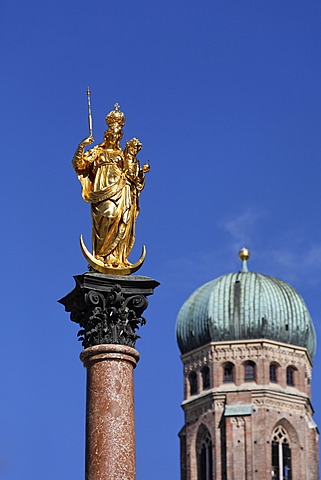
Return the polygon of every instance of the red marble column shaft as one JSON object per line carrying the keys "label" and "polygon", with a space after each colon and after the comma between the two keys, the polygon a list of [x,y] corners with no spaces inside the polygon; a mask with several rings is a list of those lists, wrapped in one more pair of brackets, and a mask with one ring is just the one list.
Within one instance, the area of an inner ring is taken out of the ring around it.
{"label": "red marble column shaft", "polygon": [[121,345],[107,344],[109,345],[99,345],[87,348],[81,353],[80,357],[87,369],[86,435],[86,480],[136,480],[135,452],[134,396],[134,386],[133,371],[139,359],[139,353],[133,348]]}

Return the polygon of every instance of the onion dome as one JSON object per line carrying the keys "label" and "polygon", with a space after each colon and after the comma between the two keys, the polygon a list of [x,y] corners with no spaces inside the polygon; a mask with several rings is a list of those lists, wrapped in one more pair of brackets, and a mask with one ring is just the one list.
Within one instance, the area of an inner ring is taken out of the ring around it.
{"label": "onion dome", "polygon": [[316,336],[310,315],[302,298],[295,289],[283,281],[276,278],[253,272],[247,270],[248,250],[242,249],[238,255],[243,263],[242,271],[224,275],[203,285],[194,292],[183,305],[178,315],[176,326],[177,341],[182,354],[189,352],[210,342],[258,339],[267,339],[306,348],[312,358],[316,349]]}

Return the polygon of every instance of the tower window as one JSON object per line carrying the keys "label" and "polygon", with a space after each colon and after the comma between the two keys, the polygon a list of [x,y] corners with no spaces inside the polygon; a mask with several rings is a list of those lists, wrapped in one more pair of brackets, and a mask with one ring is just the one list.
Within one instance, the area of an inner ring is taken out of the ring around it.
{"label": "tower window", "polygon": [[272,480],[292,480],[291,457],[291,451],[289,439],[286,431],[282,426],[278,426],[274,431],[272,437]]}
{"label": "tower window", "polygon": [[213,470],[213,466],[212,464],[213,460],[212,453],[212,442],[210,433],[207,428],[203,425],[201,425],[198,433],[197,444],[197,480],[212,480]]}
{"label": "tower window", "polygon": [[291,367],[287,367],[286,373],[286,377],[287,385],[291,386],[295,386],[295,368],[290,366]]}
{"label": "tower window", "polygon": [[272,363],[271,365],[270,363],[270,382],[277,382],[277,371],[278,367],[277,365]]}
{"label": "tower window", "polygon": [[202,375],[202,383],[203,389],[209,389],[210,387],[210,370],[208,366],[204,366],[202,369],[201,373]]}
{"label": "tower window", "polygon": [[197,394],[197,376],[196,372],[191,372],[189,375],[190,393],[190,395],[194,395]]}
{"label": "tower window", "polygon": [[223,376],[223,381],[224,383],[233,382],[234,380],[234,364],[229,362],[224,365]]}
{"label": "tower window", "polygon": [[251,361],[247,361],[244,365],[244,381],[247,382],[255,381],[255,363]]}

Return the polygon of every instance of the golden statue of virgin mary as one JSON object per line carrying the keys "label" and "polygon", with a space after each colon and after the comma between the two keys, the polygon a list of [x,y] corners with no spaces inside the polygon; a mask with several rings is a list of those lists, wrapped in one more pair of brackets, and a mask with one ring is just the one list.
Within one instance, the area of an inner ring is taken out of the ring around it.
{"label": "golden statue of virgin mary", "polygon": [[125,275],[132,273],[140,268],[145,258],[146,251],[144,246],[140,260],[133,265],[128,259],[135,240],[135,229],[136,221],[139,211],[139,196],[144,187],[145,179],[145,173],[149,171],[149,163],[142,166],[136,156],[143,146],[137,137],[127,141],[124,151],[120,146],[125,122],[125,116],[119,109],[119,105],[115,103],[115,108],[106,117],[107,129],[105,133],[103,142],[86,151],[85,147],[94,143],[92,133],[79,144],[72,161],[72,165],[81,183],[83,199],[91,204],[92,228],[92,254],[87,250],[81,235],[80,239],[82,251],[92,268],[102,273]]}

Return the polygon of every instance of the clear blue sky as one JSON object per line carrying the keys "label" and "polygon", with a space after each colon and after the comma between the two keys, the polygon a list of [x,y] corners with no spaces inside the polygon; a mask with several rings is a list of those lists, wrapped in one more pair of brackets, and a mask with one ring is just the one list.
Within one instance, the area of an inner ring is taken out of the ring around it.
{"label": "clear blue sky", "polygon": [[[142,357],[135,374],[136,394],[137,470],[139,480],[179,480],[179,450],[177,434],[184,422],[180,404],[183,390],[182,369],[174,333],[175,318],[182,303],[196,287],[220,275],[240,269],[237,252],[246,245],[252,253],[249,269],[281,278],[294,286],[303,295],[321,339],[321,189],[321,67],[321,3],[316,0],[241,0],[87,1],[83,0],[16,1],[0,3],[2,179],[1,183],[2,263],[0,442],[0,477],[6,480],[67,480],[84,478],[85,371],[78,358],[82,346],[76,341],[77,327],[56,301],[74,288],[73,275],[84,273],[87,265],[77,245],[80,232],[90,241],[90,217],[88,205],[81,199],[80,185],[70,163],[77,144],[87,135],[86,86],[91,85],[95,140],[100,143],[105,126],[104,119],[117,100],[127,117],[124,140],[136,136],[143,142],[140,160],[150,159],[151,168],[142,197],[133,259],[137,258],[144,243],[149,253],[141,273],[161,281],[146,313],[147,321],[137,345]],[[321,355],[317,352],[312,386],[316,420],[321,426]]]}

